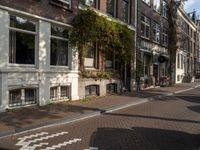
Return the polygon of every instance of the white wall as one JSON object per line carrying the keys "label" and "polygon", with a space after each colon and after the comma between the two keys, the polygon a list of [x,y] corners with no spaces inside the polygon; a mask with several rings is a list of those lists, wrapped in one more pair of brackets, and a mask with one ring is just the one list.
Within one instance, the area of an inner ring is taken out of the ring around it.
{"label": "white wall", "polygon": [[[45,105],[50,103],[50,87],[54,85],[71,85],[71,100],[75,100],[79,99],[78,94],[78,55],[76,51],[72,53],[73,49],[70,46],[68,56],[69,61],[68,62],[69,66],[65,67],[50,66],[50,40],[51,26],[51,22],[41,21],[43,20],[38,20],[38,36],[36,47],[36,65],[31,67],[27,65],[13,65],[9,64],[9,12],[0,9],[0,69],[0,111],[5,111],[6,108],[9,108],[9,90],[17,88],[32,87],[37,87],[38,91],[39,105]],[[53,23],[55,24],[55,20]]]}

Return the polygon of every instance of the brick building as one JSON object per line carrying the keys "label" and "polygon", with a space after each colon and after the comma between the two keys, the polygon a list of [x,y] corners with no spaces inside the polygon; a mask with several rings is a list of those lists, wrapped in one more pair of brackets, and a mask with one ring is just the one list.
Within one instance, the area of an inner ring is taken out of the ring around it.
{"label": "brick building", "polygon": [[159,77],[167,75],[167,69],[169,57],[168,52],[168,21],[167,17],[168,17],[167,13],[168,7],[168,2],[164,0],[138,0],[138,6],[137,4],[138,9],[137,32],[137,43],[138,59],[140,59],[143,67],[143,71],[142,75],[144,80],[144,88],[154,85],[158,85],[159,83]]}

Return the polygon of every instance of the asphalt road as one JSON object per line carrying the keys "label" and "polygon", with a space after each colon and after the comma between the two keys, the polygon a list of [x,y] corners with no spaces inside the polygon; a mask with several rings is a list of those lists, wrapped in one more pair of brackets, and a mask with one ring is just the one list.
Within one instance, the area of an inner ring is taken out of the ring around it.
{"label": "asphalt road", "polygon": [[114,112],[76,122],[35,131],[5,138],[0,140],[0,150],[6,149],[37,150],[45,149],[48,150],[60,149],[75,150],[200,150],[200,88],[197,89],[173,96],[163,98],[153,101],[138,105]]}

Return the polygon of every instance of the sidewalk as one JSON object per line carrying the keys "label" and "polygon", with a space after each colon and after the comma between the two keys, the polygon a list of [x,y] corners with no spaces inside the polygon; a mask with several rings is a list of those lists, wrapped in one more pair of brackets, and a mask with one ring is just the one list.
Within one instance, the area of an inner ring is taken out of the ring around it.
{"label": "sidewalk", "polygon": [[137,92],[132,93],[128,93],[121,95],[114,95],[102,97],[95,97],[90,100],[82,100],[74,102],[65,102],[50,104],[46,106],[41,106],[43,107],[36,106],[11,110],[8,112],[0,113],[0,137],[10,135],[16,133],[27,131],[38,128],[42,128],[42,127],[65,123],[74,121],[99,115],[105,112],[109,112],[146,102],[156,96],[161,95],[173,94],[179,92],[181,92],[195,88],[200,85],[200,82],[196,82],[189,84],[177,84],[172,87],[163,87],[151,89],[143,91],[136,93]]}

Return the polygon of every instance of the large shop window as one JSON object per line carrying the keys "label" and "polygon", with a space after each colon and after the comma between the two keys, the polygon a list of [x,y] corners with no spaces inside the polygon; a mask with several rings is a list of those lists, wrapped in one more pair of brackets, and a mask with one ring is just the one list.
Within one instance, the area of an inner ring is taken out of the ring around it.
{"label": "large shop window", "polygon": [[35,88],[25,88],[21,89],[17,89],[11,90],[9,92],[9,106],[12,107],[23,106],[25,105],[36,104],[37,100],[37,89]]}
{"label": "large shop window", "polygon": [[18,64],[35,64],[35,51],[36,31],[36,22],[32,21],[31,20],[11,15],[10,17],[9,38],[9,63]]}
{"label": "large shop window", "polygon": [[152,25],[152,30],[153,28],[152,32],[152,36],[153,40],[159,43],[160,41],[160,25],[155,22],[153,22]]}
{"label": "large shop window", "polygon": [[69,99],[70,91],[70,86],[54,86],[56,87],[51,87],[50,90],[50,100],[55,101],[61,100],[64,99]]}
{"label": "large shop window", "polygon": [[107,8],[107,13],[112,16],[114,17],[115,16],[116,6],[116,2],[115,4],[116,0],[107,0],[107,4],[106,2]]}
{"label": "large shop window", "polygon": [[97,59],[96,61],[97,55],[96,57],[97,54],[96,43],[88,43],[87,52],[86,50],[84,65],[86,68],[96,68],[97,64]]}
{"label": "large shop window", "polygon": [[141,36],[142,36],[149,39],[150,37],[150,19],[144,16],[141,16]]}
{"label": "large shop window", "polygon": [[85,87],[85,96],[98,96],[99,94],[99,85],[89,85]]}
{"label": "large shop window", "polygon": [[54,25],[52,25],[51,28],[51,46],[50,61],[50,65],[59,66],[67,66],[68,64],[68,42],[69,34],[68,30],[62,27]]}
{"label": "large shop window", "polygon": [[130,12],[129,14],[130,10],[130,1],[128,0],[123,0],[122,3],[122,10],[123,14],[122,18],[123,16],[122,20],[127,23],[129,22],[129,16]]}

